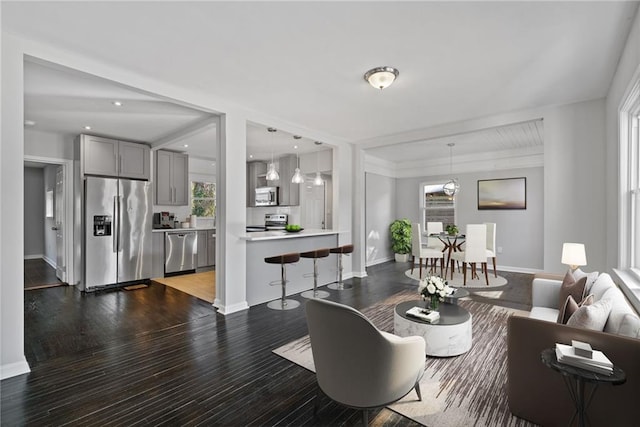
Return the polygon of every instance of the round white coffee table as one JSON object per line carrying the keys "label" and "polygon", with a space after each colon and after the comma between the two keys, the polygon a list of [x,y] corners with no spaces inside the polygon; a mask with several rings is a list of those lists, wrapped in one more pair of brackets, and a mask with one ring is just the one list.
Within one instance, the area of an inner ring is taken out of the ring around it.
{"label": "round white coffee table", "polygon": [[446,357],[460,355],[470,350],[472,343],[472,315],[461,306],[447,303],[440,303],[438,310],[440,314],[440,319],[432,324],[406,315],[406,311],[415,306],[424,307],[425,301],[416,300],[404,302],[397,305],[394,310],[394,334],[402,337],[411,336],[422,336],[426,343],[426,354],[432,356]]}

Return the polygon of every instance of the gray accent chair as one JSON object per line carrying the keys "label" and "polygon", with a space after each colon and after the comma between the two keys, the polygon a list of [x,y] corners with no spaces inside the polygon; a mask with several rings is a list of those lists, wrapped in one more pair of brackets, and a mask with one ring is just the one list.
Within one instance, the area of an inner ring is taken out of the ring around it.
{"label": "gray accent chair", "polygon": [[[306,314],[318,386],[323,393],[334,401],[349,407],[363,410],[363,424],[368,426],[368,416],[367,409],[382,407],[399,400],[415,388],[419,400],[422,400],[419,385],[425,366],[425,340],[421,337],[415,336],[402,338],[379,330],[363,315],[351,307],[330,301],[313,298],[306,303]],[[319,393],[315,396],[314,415],[317,415]]]}

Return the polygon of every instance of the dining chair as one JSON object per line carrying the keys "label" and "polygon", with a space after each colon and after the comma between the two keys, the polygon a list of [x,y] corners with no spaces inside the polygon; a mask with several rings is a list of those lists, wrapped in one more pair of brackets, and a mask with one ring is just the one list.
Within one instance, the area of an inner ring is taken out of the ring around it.
{"label": "dining chair", "polygon": [[443,243],[439,238],[435,237],[431,237],[432,234],[441,234],[444,230],[442,222],[427,222],[426,225],[427,243],[427,247],[442,250],[446,249]]}
{"label": "dining chair", "polygon": [[487,269],[487,248],[486,244],[487,236],[487,226],[484,224],[467,224],[465,236],[466,236],[464,250],[459,252],[453,252],[451,255],[451,279],[453,279],[453,272],[455,260],[463,263],[463,285],[466,286],[467,274],[467,264],[470,264],[472,278],[478,277],[476,270],[476,264],[480,263],[485,276],[487,287],[489,284]]}
{"label": "dining chair", "polygon": [[423,243],[421,228],[419,223],[413,223],[412,228],[412,250],[411,273],[413,275],[415,260],[417,256],[419,260],[419,276],[422,280],[422,260],[425,259],[425,269],[429,264],[429,260],[431,260],[431,268],[429,271],[433,272],[436,268],[435,261],[440,258],[441,274],[442,276],[444,269],[444,260],[445,254],[439,249],[429,247]]}
{"label": "dining chair", "polygon": [[496,223],[485,223],[487,229],[486,246],[486,250],[487,258],[491,258],[493,262],[494,275],[497,279],[496,262]]}

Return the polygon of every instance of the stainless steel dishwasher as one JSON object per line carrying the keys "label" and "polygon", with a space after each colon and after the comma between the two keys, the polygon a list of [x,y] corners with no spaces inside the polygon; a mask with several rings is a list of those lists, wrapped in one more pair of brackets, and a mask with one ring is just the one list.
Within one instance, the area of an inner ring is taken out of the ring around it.
{"label": "stainless steel dishwasher", "polygon": [[165,241],[165,274],[189,271],[194,271],[196,267],[197,249],[197,235],[196,231],[178,231],[174,232],[166,232]]}

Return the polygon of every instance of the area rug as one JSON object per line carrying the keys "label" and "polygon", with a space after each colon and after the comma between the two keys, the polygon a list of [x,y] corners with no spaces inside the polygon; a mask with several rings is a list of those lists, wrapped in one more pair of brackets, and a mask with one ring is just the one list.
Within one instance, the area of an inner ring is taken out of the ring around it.
{"label": "area rug", "polygon": [[[472,279],[470,272],[468,273],[466,285],[463,285],[464,279],[463,275],[456,271],[453,275],[453,279],[451,279],[451,272],[448,273],[446,279],[449,285],[455,287],[464,287],[474,289],[485,289],[505,286],[509,282],[502,276],[495,277],[491,271],[489,274],[489,285],[487,286],[484,276],[480,274],[480,278]],[[405,272],[406,276],[415,280],[420,280],[419,273],[420,275],[419,269],[415,268],[412,274],[410,269]],[[424,279],[427,274],[423,268],[422,277]]]}
{"label": "area rug", "polygon": [[[524,315],[525,312],[478,302],[463,300],[459,303],[473,314],[473,343],[470,351],[457,357],[443,358],[427,357],[425,373],[420,383],[423,400],[418,402],[415,392],[411,392],[401,400],[388,408],[419,423],[429,426],[457,427],[462,426],[532,426],[533,424],[512,415],[508,408],[506,384],[507,376],[506,334],[508,317],[514,315]],[[415,292],[404,291],[361,311],[380,329],[389,332],[393,332],[393,309],[396,304],[417,298]],[[274,353],[315,373],[308,335],[274,350]]]}

